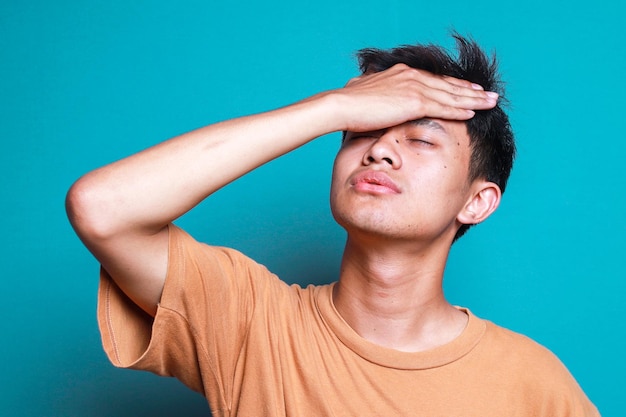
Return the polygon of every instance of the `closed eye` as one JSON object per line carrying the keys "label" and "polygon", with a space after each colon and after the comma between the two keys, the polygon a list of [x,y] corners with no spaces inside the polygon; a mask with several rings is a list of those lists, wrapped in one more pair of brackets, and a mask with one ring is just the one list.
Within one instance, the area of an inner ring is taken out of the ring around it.
{"label": "closed eye", "polygon": [[370,134],[352,134],[348,136],[348,140],[371,139],[375,137],[374,136]]}
{"label": "closed eye", "polygon": [[424,139],[408,139],[408,143],[409,142],[412,144],[423,146],[434,146],[434,143]]}
{"label": "closed eye", "polygon": [[368,132],[359,133],[349,132],[344,136],[343,144],[344,143],[362,140],[368,140],[375,139],[375,137],[372,133]]}

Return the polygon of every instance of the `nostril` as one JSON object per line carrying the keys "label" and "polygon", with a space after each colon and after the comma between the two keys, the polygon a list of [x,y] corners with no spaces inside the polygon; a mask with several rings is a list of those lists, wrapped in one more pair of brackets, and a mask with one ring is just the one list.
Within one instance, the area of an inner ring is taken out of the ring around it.
{"label": "nostril", "polygon": [[388,163],[388,164],[393,165],[393,161],[389,158],[388,157],[384,157],[383,160]]}
{"label": "nostril", "polygon": [[374,157],[370,155],[370,156],[367,157],[368,162],[373,162],[375,161]]}

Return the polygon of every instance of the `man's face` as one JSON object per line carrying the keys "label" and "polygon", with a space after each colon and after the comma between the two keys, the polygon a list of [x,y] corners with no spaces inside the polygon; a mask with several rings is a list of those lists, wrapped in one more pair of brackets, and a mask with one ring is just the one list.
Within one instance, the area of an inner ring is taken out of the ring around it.
{"label": "man's face", "polygon": [[383,236],[390,238],[426,241],[449,235],[451,240],[458,227],[457,216],[469,200],[473,191],[468,176],[471,150],[465,122],[434,119],[421,119],[382,130],[362,133],[348,132],[335,160],[331,190],[331,206],[334,217],[349,233]]}

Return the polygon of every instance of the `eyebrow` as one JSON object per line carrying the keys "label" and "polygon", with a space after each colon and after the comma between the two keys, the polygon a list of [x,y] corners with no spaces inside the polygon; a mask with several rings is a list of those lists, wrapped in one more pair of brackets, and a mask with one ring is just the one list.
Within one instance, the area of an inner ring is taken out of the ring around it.
{"label": "eyebrow", "polygon": [[422,126],[430,129],[437,130],[441,131],[447,135],[448,133],[444,126],[437,122],[431,119],[425,118],[420,118],[422,119],[418,119],[410,121],[409,123],[415,126]]}
{"label": "eyebrow", "polygon": [[[406,122],[413,126],[421,127],[425,127],[429,129],[436,130],[442,132],[446,137],[450,137],[450,135],[443,125],[431,119],[427,118],[420,118],[422,119],[417,119]],[[342,139],[341,143],[344,143],[348,133],[356,133],[349,131],[344,131],[342,134]],[[368,132],[369,133],[377,132],[387,130],[385,129],[381,129],[377,130]]]}

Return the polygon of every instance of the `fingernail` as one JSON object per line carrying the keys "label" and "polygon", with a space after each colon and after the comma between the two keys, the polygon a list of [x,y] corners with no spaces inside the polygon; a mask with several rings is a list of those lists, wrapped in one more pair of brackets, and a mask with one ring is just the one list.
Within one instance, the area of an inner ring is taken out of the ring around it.
{"label": "fingernail", "polygon": [[486,92],[486,94],[488,97],[497,99],[499,96],[499,94],[495,92]]}
{"label": "fingernail", "polygon": [[483,87],[481,85],[473,83],[471,83],[471,87],[476,90],[483,90]]}

